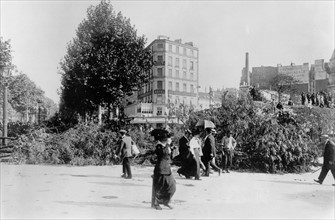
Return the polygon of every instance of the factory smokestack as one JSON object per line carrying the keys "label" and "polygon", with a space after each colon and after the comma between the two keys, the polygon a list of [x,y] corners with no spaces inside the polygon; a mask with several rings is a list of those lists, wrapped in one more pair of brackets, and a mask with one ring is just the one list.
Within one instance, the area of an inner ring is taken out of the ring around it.
{"label": "factory smokestack", "polygon": [[249,55],[247,51],[246,56],[245,67],[246,71],[247,83],[248,86],[250,86],[250,82],[249,67]]}

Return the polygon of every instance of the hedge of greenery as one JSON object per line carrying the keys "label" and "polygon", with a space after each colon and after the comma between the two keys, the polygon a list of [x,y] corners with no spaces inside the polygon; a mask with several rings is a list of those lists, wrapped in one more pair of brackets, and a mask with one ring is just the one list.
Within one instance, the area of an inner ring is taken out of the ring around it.
{"label": "hedge of greenery", "polygon": [[[234,164],[234,169],[249,169],[264,172],[301,172],[308,171],[310,167],[321,154],[322,149],[317,146],[321,132],[333,118],[333,109],[327,109],[328,113],[324,114],[325,109],[309,109],[305,107],[295,107],[287,113],[281,114],[272,110],[269,104],[254,102],[247,98],[235,99],[230,98],[223,103],[222,107],[209,110],[190,113],[186,126],[190,128],[194,127],[198,120],[205,119],[213,121],[217,127],[218,133],[216,137],[218,147],[224,134],[228,131],[232,131],[238,144]],[[100,126],[92,122],[80,122],[71,128],[59,133],[52,128],[22,124],[17,124],[10,126],[9,133],[18,137],[14,143],[15,147],[10,162],[37,164],[43,163],[54,164],[87,165],[106,165],[119,163],[114,156],[117,145],[118,136],[115,129],[107,126]],[[138,145],[142,154],[132,162],[151,166],[151,158],[150,153],[153,148],[153,143],[148,130],[143,130],[135,126],[127,125],[129,133]],[[177,126],[170,127],[175,134],[174,142],[176,145],[183,131]],[[219,154],[216,162],[221,163]]]}
{"label": "hedge of greenery", "polygon": [[[233,100],[225,100],[221,108],[203,111],[192,115],[189,121],[189,126],[194,126],[198,120],[202,118],[211,120],[216,124],[218,131],[217,138],[217,144],[221,143],[221,139],[226,132],[232,131],[237,142],[236,155],[234,159],[234,164],[236,169],[249,169],[272,173],[279,172],[302,172],[310,170],[310,165],[316,162],[317,157],[320,156],[322,150],[318,145],[319,138],[312,139],[310,133],[310,129],[306,129],[306,127],[317,129],[318,132],[314,132],[314,135],[319,136],[326,121],[308,119],[315,116],[309,114],[311,110],[306,107],[301,107],[300,112],[297,116],[292,109],[285,113],[280,113],[279,111],[271,109],[270,104],[263,104],[250,101],[250,99],[239,99]],[[218,160],[220,164],[220,157],[218,156]],[[323,115],[318,115],[319,119]]]}

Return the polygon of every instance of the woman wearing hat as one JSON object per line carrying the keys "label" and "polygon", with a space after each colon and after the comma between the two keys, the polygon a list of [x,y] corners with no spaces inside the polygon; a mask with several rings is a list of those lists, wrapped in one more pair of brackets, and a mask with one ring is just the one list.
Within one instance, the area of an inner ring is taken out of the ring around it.
{"label": "woman wearing hat", "polygon": [[155,129],[151,134],[152,134],[157,142],[156,148],[154,153],[155,153],[157,157],[157,161],[154,169],[153,180],[153,195],[152,207],[158,210],[161,210],[160,204],[172,209],[169,203],[176,190],[176,182],[172,174],[171,169],[171,152],[170,145],[172,141],[171,138],[172,134],[165,130],[159,130]]}

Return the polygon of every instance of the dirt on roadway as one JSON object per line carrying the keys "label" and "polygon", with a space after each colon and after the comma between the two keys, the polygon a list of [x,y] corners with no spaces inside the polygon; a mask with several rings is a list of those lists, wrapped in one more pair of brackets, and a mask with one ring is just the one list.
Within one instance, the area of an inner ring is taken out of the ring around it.
{"label": "dirt on roadway", "polygon": [[313,173],[276,175],[270,174],[235,172],[220,174],[214,173],[209,177],[202,177],[202,182],[179,177],[176,171],[178,167],[173,167],[173,171],[177,184],[177,190],[171,202],[174,209],[170,210],[164,207],[161,211],[152,209],[150,204],[153,167],[132,167],[133,179],[126,179],[120,178],[122,166],[92,166],[80,167],[37,165],[16,165],[0,164],[1,174],[1,204],[0,215],[1,219],[334,219],[335,215],[334,210],[335,192],[334,181],[330,172],[323,185],[314,183],[313,179],[318,177],[320,171]]}

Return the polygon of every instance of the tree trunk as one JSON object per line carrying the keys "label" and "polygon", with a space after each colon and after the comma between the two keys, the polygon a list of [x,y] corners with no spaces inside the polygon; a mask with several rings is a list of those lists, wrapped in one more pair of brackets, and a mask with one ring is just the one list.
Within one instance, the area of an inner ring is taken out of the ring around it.
{"label": "tree trunk", "polygon": [[101,105],[98,105],[98,125],[101,125],[102,123],[102,109]]}

